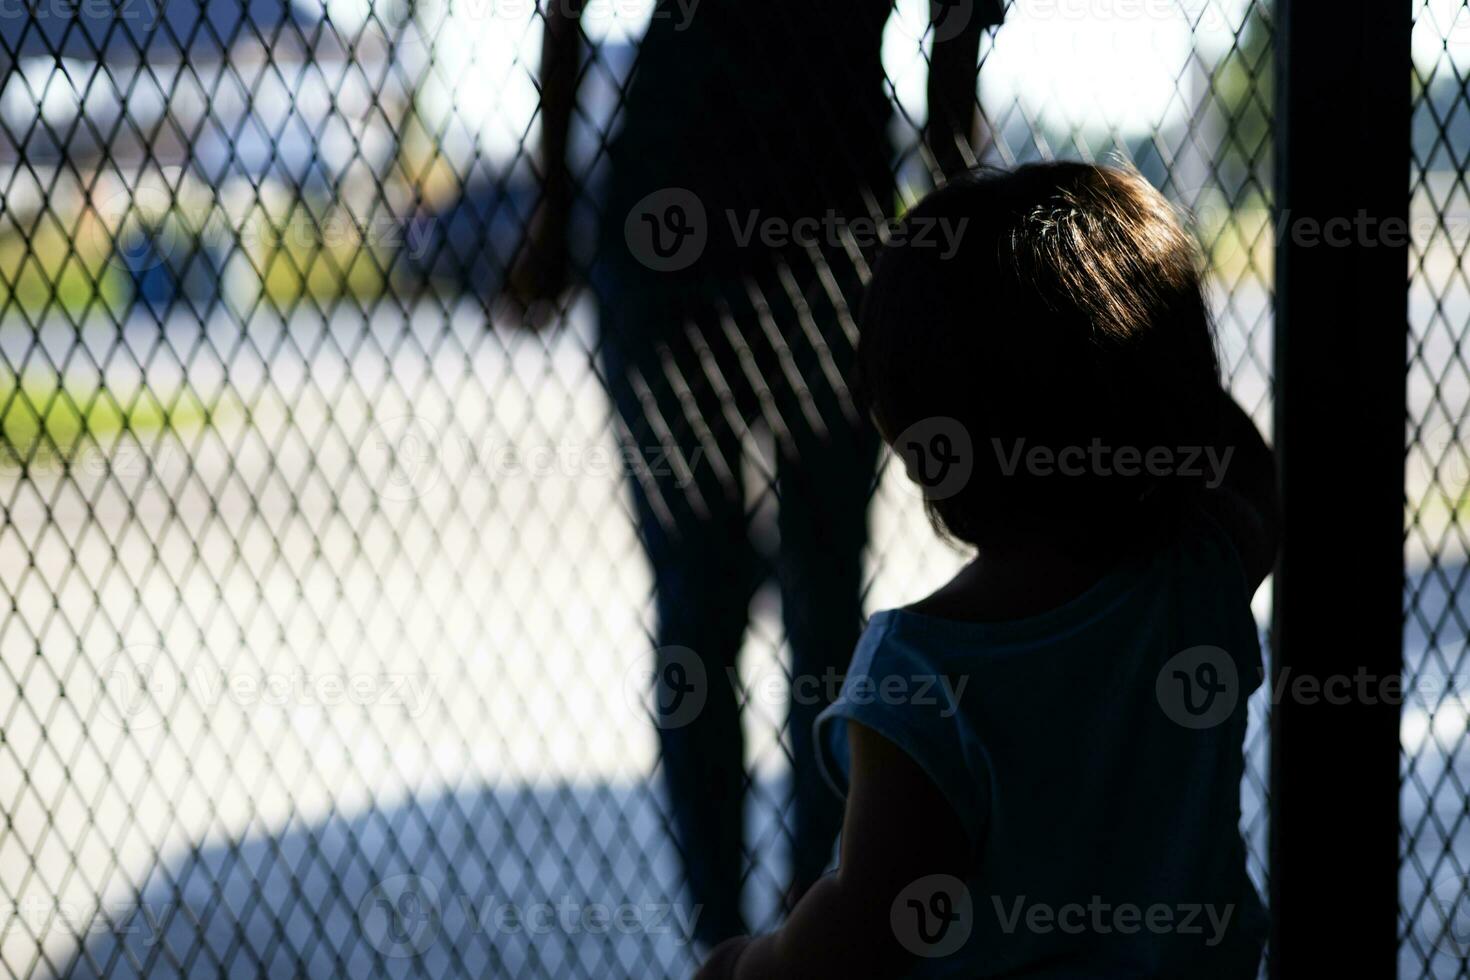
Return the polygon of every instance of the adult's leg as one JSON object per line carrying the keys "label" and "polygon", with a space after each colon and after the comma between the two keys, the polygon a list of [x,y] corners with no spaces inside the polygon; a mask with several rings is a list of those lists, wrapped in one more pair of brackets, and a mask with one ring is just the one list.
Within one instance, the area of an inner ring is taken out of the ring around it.
{"label": "adult's leg", "polygon": [[[853,402],[851,391],[853,349],[843,299],[819,283],[808,287],[799,299],[789,296],[790,288],[777,284],[766,287],[788,295],[771,306],[792,322],[782,330],[802,384],[782,398],[786,438],[779,440],[778,479],[780,550],[778,564],[784,622],[792,653],[793,681],[788,719],[794,798],[793,860],[789,902],[798,898],[826,869],[842,818],[842,802],[821,776],[813,736],[814,720],[836,692],[836,681],[846,670],[860,631],[862,616],[862,557],[867,541],[867,512],[875,474],[879,438]],[[856,295],[857,285],[849,280],[847,296]]]}
{"label": "adult's leg", "polygon": [[779,569],[784,621],[792,652],[793,684],[788,721],[793,758],[794,820],[792,879],[793,900],[817,879],[830,861],[833,843],[842,820],[842,802],[821,776],[813,736],[814,721],[836,692],[836,681],[846,670],[859,635],[862,616],[862,555],[867,542],[867,509],[876,456],[876,439],[851,432],[809,444],[805,450],[779,460],[781,547]]}
{"label": "adult's leg", "polygon": [[692,900],[700,911],[695,930],[699,941],[711,944],[746,931],[740,911],[743,858],[744,747],[736,691],[732,681],[757,577],[757,562],[749,540],[739,466],[740,438],[710,399],[709,384],[694,348],[683,335],[685,309],[652,291],[603,292],[601,369],[614,406],[640,538],[653,572],[656,610],[654,720],[659,729],[662,773],[672,812],[672,822]]}

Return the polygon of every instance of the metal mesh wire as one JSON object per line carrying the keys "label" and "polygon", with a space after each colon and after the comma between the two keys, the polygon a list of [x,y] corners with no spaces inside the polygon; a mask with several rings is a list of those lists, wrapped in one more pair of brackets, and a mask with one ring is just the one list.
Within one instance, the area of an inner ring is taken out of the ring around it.
{"label": "metal mesh wire", "polygon": [[[535,67],[543,18],[530,1],[111,0],[0,13],[0,546],[0,898],[7,916],[0,957],[6,975],[361,975],[644,977],[687,973],[694,954],[681,938],[678,869],[653,775],[659,750],[640,694],[650,655],[651,585],[631,517],[607,399],[594,371],[594,304],[579,294],[556,329],[537,334],[490,322],[488,302],[534,199]],[[1210,259],[1223,360],[1237,396],[1270,425],[1270,12],[1251,0],[1185,0],[1136,4],[1016,0],[1003,27],[983,40],[979,99],[994,164],[1053,157],[1128,158],[1194,217]],[[1442,54],[1424,76],[1417,204],[1439,220],[1416,245],[1415,432],[1465,414],[1464,309],[1464,238],[1446,239],[1464,198],[1464,66]],[[755,926],[774,922],[789,833],[781,683],[789,653],[771,589],[758,593],[741,663],[752,787],[747,899]],[[873,504],[865,609],[889,607],[940,583],[961,560],[932,538],[899,467],[888,466]],[[650,8],[612,0],[591,4],[576,145],[579,174],[594,175]],[[1456,671],[1463,648],[1463,533],[1452,510],[1414,513],[1410,540],[1430,561],[1408,614],[1423,630],[1416,663]],[[1409,897],[1451,868],[1465,790],[1453,754],[1406,744]],[[902,1],[888,24],[883,55],[905,197],[923,191],[917,132],[929,35],[927,4]],[[1253,712],[1243,809],[1253,875],[1264,881],[1264,704]],[[745,445],[752,522],[774,506],[763,448]],[[1437,747],[1437,711],[1421,744]]]}
{"label": "metal mesh wire", "polygon": [[1470,9],[1463,3],[1415,2],[1411,264],[1406,496],[1405,691],[1402,724],[1402,820],[1400,977],[1462,977],[1470,967],[1470,931],[1467,927],[1467,877],[1470,861],[1465,829],[1467,785],[1464,757],[1467,581],[1466,563],[1470,395],[1465,346],[1470,288],[1465,269],[1470,206],[1465,174],[1470,158]]}

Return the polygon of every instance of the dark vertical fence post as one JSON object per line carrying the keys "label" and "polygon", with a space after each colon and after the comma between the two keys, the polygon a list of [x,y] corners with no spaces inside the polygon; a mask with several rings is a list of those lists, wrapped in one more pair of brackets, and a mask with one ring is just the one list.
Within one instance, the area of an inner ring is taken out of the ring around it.
{"label": "dark vertical fence post", "polygon": [[[1277,0],[1277,78],[1276,439],[1285,530],[1275,586],[1270,892],[1272,910],[1271,971],[1274,978],[1342,975],[1392,977],[1396,971],[1399,711],[1395,699],[1379,697],[1381,679],[1398,677],[1402,668],[1403,492],[1411,82],[1409,4],[1383,0],[1341,0],[1332,4]],[[1349,704],[1323,693],[1331,678],[1347,678]]]}

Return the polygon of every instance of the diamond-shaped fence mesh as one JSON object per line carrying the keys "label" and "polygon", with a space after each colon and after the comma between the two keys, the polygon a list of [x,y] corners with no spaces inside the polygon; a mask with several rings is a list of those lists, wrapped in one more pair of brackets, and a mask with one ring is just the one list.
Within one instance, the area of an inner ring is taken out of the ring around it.
{"label": "diamond-shaped fence mesh", "polygon": [[1405,519],[1407,569],[1404,645],[1405,668],[1402,728],[1402,820],[1400,977],[1462,977],[1470,974],[1470,835],[1467,831],[1470,773],[1466,767],[1467,610],[1470,606],[1470,580],[1467,576],[1467,505],[1470,501],[1470,362],[1465,340],[1470,329],[1470,280],[1467,276],[1467,246],[1470,242],[1470,190],[1465,177],[1470,155],[1470,9],[1465,4],[1416,0],[1414,30],[1414,102],[1411,188],[1412,223]]}
{"label": "diamond-shaped fence mesh", "polygon": [[[16,4],[0,9],[0,867],[0,960],[7,975],[648,977],[686,974],[695,961],[646,696],[655,628],[654,587],[628,486],[638,475],[616,398],[676,411],[712,441],[758,557],[780,539],[778,448],[795,427],[781,391],[838,394],[864,260],[813,281],[792,273],[746,282],[698,339],[732,338],[728,354],[695,342],[660,391],[637,369],[614,395],[600,341],[606,301],[580,286],[538,333],[495,303],[542,186],[539,68],[547,4],[512,0],[105,0],[97,4]],[[979,50],[980,160],[1003,165],[1050,157],[1127,158],[1192,216],[1209,259],[1223,361],[1237,397],[1269,426],[1271,293],[1271,13],[1255,0],[1016,0]],[[598,226],[622,229],[627,216],[604,199],[614,134],[661,120],[629,120],[628,80],[660,62],[700,69],[674,98],[722,83],[698,21],[747,25],[746,46],[776,60],[792,4],[721,0],[685,4],[589,0],[568,157],[579,194],[570,247],[579,270],[597,266]],[[1414,434],[1466,417],[1464,318],[1465,65],[1439,50],[1422,62],[1416,208],[1437,218],[1416,241]],[[739,661],[749,773],[746,902],[752,926],[772,925],[787,881],[792,822],[785,680],[792,655],[776,583],[757,583]],[[1406,915],[1429,881],[1463,872],[1464,775],[1439,701],[1406,728]],[[1463,653],[1464,531],[1442,494],[1447,455],[1433,457],[1412,508],[1410,543],[1427,562],[1409,602],[1411,665],[1453,677]],[[883,465],[861,568],[864,612],[902,603],[939,584],[962,558],[934,539],[899,467]],[[863,97],[888,103],[896,208],[931,184],[918,136],[936,27],[923,0],[900,0],[882,28],[881,73]],[[1252,875],[1265,882],[1264,711],[1254,711],[1242,798]],[[747,339],[808,329],[821,314],[836,314],[807,361],[778,342],[762,358]],[[1428,3],[1421,31],[1462,30],[1466,12]],[[756,407],[725,417],[730,369],[743,373]],[[717,111],[793,99],[750,85]],[[701,403],[691,367],[722,397]],[[740,144],[741,161],[779,152]],[[781,160],[795,182],[812,165]],[[677,160],[642,161],[678,175]]]}

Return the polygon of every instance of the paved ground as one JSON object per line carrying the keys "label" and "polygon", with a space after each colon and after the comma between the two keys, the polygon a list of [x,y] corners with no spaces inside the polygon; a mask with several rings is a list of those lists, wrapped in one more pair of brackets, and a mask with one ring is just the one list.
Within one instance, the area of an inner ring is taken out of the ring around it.
{"label": "paved ground", "polygon": [[[17,910],[3,936],[3,962],[20,973],[70,964],[86,938],[77,976],[107,964],[122,974],[217,976],[219,960],[241,975],[354,975],[375,961],[389,975],[677,975],[690,961],[668,905],[680,903],[657,802],[647,787],[655,750],[637,693],[647,663],[648,579],[625,512],[598,388],[585,367],[585,325],[553,341],[549,358],[536,338],[515,338],[506,352],[469,308],[445,321],[433,311],[376,316],[367,334],[355,315],[336,323],[254,324],[249,332],[172,323],[164,334],[183,358],[158,353],[155,327],[82,334],[97,359],[120,340],[148,367],[132,371],[115,357],[104,376],[116,391],[143,381],[161,391],[185,376],[206,396],[230,377],[216,427],[133,454],[72,460],[71,479],[44,474],[0,485],[8,523],[0,532],[0,581],[17,605],[0,630],[1,799],[13,825],[0,841],[0,885]],[[915,498],[890,478],[875,509],[872,609],[895,604],[941,581],[959,559],[931,541]],[[749,897],[756,922],[768,918],[783,856],[772,821],[782,765],[772,734],[785,706],[778,696],[758,695],[750,713],[750,758],[761,780],[751,840],[762,861]],[[1404,739],[1428,785],[1446,765],[1470,780],[1443,752],[1464,735],[1465,711],[1456,703],[1405,707]],[[557,926],[533,936],[494,925],[505,902],[524,914],[543,903],[636,908],[628,933]],[[1426,861],[1451,848],[1470,862],[1470,836],[1453,823],[1462,799],[1449,791],[1429,811],[1406,791],[1406,825],[1437,819],[1419,839]],[[1451,601],[1464,557],[1450,538],[1451,579],[1427,579],[1423,601],[1446,657],[1465,649]],[[779,628],[773,599],[759,599],[744,666],[749,681],[779,669]],[[1242,787],[1247,830],[1258,855],[1264,838],[1257,783]],[[1247,367],[1239,387],[1247,404],[1263,404],[1264,382]],[[1255,317],[1265,296],[1244,292],[1238,316]],[[97,915],[98,897],[130,930],[109,928]],[[1227,361],[1239,365],[1247,351],[1225,330]],[[1423,624],[1409,627],[1411,657],[1424,653]],[[58,353],[70,350],[72,333],[42,333]],[[1258,773],[1264,747],[1257,724],[1251,739]],[[401,911],[397,931],[376,909]],[[393,956],[424,941],[420,956]]]}

